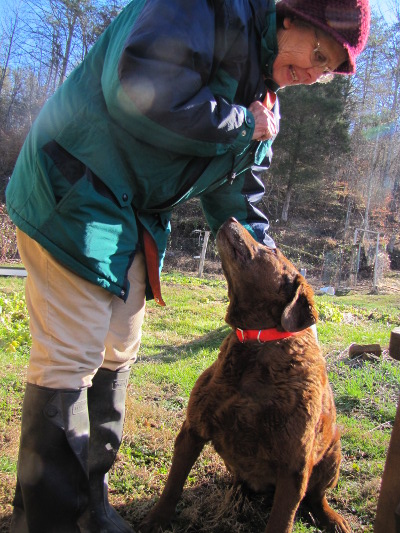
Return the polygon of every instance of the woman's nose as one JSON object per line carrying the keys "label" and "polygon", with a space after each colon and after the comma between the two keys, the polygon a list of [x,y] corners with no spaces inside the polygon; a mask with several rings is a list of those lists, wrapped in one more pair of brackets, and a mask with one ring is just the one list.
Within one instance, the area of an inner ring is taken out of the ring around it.
{"label": "woman's nose", "polygon": [[319,78],[321,78],[324,74],[324,73],[320,68],[316,67],[310,67],[307,71],[307,79],[305,80],[305,84],[313,84],[317,82]]}

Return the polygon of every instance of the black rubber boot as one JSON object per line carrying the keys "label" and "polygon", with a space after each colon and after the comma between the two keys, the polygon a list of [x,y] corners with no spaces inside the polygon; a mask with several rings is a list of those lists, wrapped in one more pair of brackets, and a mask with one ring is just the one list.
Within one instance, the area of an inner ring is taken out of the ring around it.
{"label": "black rubber boot", "polygon": [[122,438],[125,409],[125,401],[130,369],[115,372],[100,368],[93,379],[92,386],[88,390],[88,399],[90,423],[89,475],[90,493],[90,501],[89,506],[79,523],[82,533],[133,533],[133,529],[115,510],[108,502],[108,473],[116,457]]}
{"label": "black rubber boot", "polygon": [[51,389],[27,384],[23,405],[20,446],[18,459],[17,482],[10,533],[79,533],[78,519],[87,507],[89,487],[88,476],[88,458],[89,424],[87,400],[87,390],[65,390]]}

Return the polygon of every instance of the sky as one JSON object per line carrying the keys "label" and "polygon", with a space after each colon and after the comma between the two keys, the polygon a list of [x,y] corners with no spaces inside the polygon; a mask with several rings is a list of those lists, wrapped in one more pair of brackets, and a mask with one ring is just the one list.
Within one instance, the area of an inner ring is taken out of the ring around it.
{"label": "sky", "polygon": [[[369,0],[372,10],[377,13],[383,12],[382,13],[389,22],[393,21],[390,14],[392,10],[390,6],[394,0]],[[0,0],[0,17],[6,8],[7,4],[13,5],[15,2],[15,0]],[[23,4],[23,0],[18,0],[22,1]]]}
{"label": "sky", "polygon": [[393,9],[391,6],[393,5],[393,0],[370,0],[371,9],[378,14],[378,13],[382,13],[382,14],[386,19],[389,23],[390,22],[394,20],[391,18],[391,13]]}
{"label": "sky", "polygon": [[[391,14],[393,10],[393,3],[397,3],[399,5],[400,0],[369,0],[372,9],[378,16],[381,12],[389,24],[394,22],[394,18]],[[9,8],[18,4],[24,4],[24,0],[0,0],[0,24],[3,15],[8,12]]]}

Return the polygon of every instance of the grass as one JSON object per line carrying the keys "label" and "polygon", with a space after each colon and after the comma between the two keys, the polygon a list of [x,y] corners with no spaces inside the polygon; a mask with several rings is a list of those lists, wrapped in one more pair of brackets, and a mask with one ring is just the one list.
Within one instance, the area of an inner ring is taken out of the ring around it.
{"label": "grass", "polygon": [[[174,439],[184,418],[188,397],[199,374],[216,359],[219,346],[228,331],[224,319],[227,303],[226,283],[221,280],[205,280],[172,273],[163,276],[163,294],[168,306],[162,309],[152,302],[148,303],[140,357],[132,372],[128,391],[127,412],[122,446],[110,476],[110,500],[135,527],[155,502],[163,488],[171,461]],[[380,482],[399,395],[400,364],[389,357],[387,350],[391,330],[400,323],[400,303],[397,295],[370,295],[351,294],[339,297],[316,296],[320,317],[318,333],[326,357],[330,378],[335,395],[342,438],[343,459],[339,485],[329,493],[329,500],[348,520],[354,532],[372,532]],[[23,293],[24,280],[0,277],[0,532],[8,531],[13,491],[15,483],[21,408],[30,341],[27,315]],[[257,533],[264,530],[268,517],[268,500],[262,495],[247,495],[231,486],[231,479],[222,462],[210,445],[206,447],[191,472],[170,531],[174,533],[192,532],[233,533]],[[348,348],[352,342],[360,344],[381,343],[383,356],[376,361],[348,360]],[[294,533],[310,533],[319,531],[305,519],[298,517],[294,529]]]}

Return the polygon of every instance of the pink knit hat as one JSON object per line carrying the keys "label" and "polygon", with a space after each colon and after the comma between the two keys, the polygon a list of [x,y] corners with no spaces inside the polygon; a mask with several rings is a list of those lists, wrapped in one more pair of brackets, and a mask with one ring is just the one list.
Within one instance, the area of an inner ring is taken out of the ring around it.
{"label": "pink knit hat", "polygon": [[336,41],[344,47],[348,54],[348,60],[337,68],[336,72],[343,74],[354,74],[356,70],[356,57],[361,53],[365,46],[369,35],[370,17],[370,8],[368,0],[280,0],[276,5],[277,13],[283,16],[291,16],[297,17],[314,25],[333,37]]}

